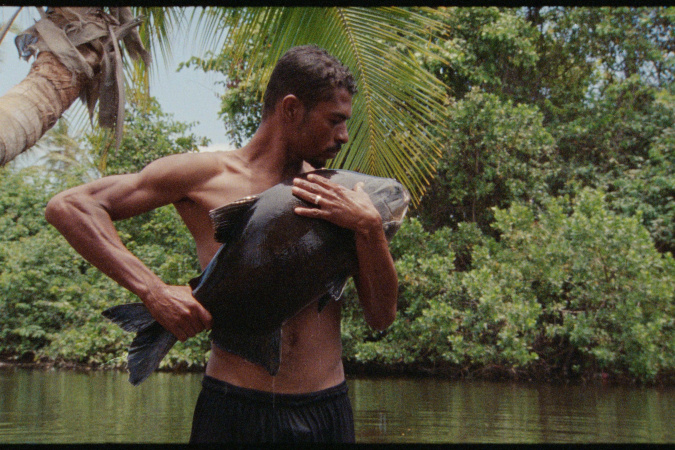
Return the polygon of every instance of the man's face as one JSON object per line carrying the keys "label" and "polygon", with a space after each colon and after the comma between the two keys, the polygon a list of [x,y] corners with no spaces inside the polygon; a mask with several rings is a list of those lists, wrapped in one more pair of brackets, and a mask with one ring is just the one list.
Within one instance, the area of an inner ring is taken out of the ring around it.
{"label": "man's face", "polygon": [[352,113],[352,97],[346,89],[338,88],[332,100],[319,102],[314,108],[305,112],[297,130],[297,148],[300,156],[315,167],[323,167],[327,160],[335,157],[343,144],[347,143],[349,138],[346,123]]}

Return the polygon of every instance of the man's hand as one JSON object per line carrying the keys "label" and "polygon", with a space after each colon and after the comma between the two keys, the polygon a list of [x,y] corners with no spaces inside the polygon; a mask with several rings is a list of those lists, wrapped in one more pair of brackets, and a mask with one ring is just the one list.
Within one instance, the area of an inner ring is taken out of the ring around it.
{"label": "man's hand", "polygon": [[212,322],[211,314],[192,296],[192,292],[190,286],[172,286],[168,285],[150,293],[150,297],[144,301],[151,314],[165,329],[173,334],[182,342],[204,330],[211,328]]}
{"label": "man's hand", "polygon": [[355,242],[359,268],[354,277],[359,298],[367,323],[376,329],[383,330],[392,323],[396,315],[398,291],[398,279],[394,265],[382,227],[382,219],[368,195],[362,188],[363,184],[358,182],[352,190],[331,182],[326,178],[310,173],[305,180],[298,178],[294,179],[292,191],[297,197],[318,206],[314,208],[296,207],[294,212],[303,216],[327,220],[339,226],[355,231]]}
{"label": "man's hand", "polygon": [[321,218],[344,228],[350,229],[360,234],[368,235],[374,230],[381,229],[382,221],[380,216],[367,193],[362,189],[363,183],[357,183],[352,191],[316,174],[309,174],[306,180],[298,178],[294,179],[292,192],[297,197],[317,206],[316,208],[296,207],[295,212],[299,215],[314,218]]}

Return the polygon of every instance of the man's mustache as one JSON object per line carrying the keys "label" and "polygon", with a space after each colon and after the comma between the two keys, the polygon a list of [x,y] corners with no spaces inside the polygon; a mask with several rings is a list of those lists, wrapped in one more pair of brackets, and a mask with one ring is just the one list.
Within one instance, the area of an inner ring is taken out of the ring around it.
{"label": "man's mustache", "polygon": [[[324,167],[325,163],[325,161],[318,160],[314,159],[309,159],[307,160],[306,160],[313,168],[318,169]],[[337,154],[341,150],[342,144],[337,144],[329,148],[325,151],[328,152]]]}
{"label": "man's mustache", "polygon": [[337,144],[334,146],[329,148],[328,151],[332,153],[337,153],[341,150],[342,144]]}

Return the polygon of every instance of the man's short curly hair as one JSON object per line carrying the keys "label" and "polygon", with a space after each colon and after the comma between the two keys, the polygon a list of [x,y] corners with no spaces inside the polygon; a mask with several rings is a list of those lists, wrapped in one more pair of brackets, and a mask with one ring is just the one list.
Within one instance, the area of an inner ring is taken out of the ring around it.
{"label": "man's short curly hair", "polygon": [[278,101],[290,94],[295,95],[303,104],[308,111],[321,101],[327,101],[332,99],[337,88],[344,88],[352,95],[356,94],[357,90],[355,81],[348,68],[325,50],[315,45],[306,45],[290,48],[278,61],[273,71],[264,94],[262,118],[263,120],[272,113]]}

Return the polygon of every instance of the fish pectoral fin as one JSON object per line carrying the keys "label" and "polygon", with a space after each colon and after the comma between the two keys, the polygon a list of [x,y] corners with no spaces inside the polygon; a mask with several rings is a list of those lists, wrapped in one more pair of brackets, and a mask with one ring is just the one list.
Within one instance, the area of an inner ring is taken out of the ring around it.
{"label": "fish pectoral fin", "polygon": [[326,293],[318,300],[318,311],[321,312],[329,302],[331,300],[338,301],[341,297],[344,291],[349,275],[342,274],[334,280],[328,284],[328,289]]}
{"label": "fish pectoral fin", "polygon": [[209,213],[214,228],[216,241],[223,244],[229,242],[232,238],[234,231],[237,227],[244,219],[246,214],[250,211],[252,206],[258,201],[259,196],[249,196],[212,210]]}
{"label": "fish pectoral fin", "polygon": [[261,335],[238,333],[229,333],[219,329],[213,329],[211,332],[211,338],[216,345],[224,350],[237,355],[251,362],[259,365],[266,369],[271,376],[276,375],[279,369],[281,357],[281,328],[270,333]]}

